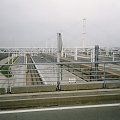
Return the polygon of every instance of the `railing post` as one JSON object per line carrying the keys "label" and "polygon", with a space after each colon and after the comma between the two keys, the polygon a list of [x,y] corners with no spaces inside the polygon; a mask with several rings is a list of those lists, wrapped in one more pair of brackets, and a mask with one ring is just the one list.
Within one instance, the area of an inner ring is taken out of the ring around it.
{"label": "railing post", "polygon": [[113,53],[113,63],[115,60],[115,53]]}
{"label": "railing post", "polygon": [[[60,65],[57,65],[57,85],[56,90],[59,91],[60,89]],[[60,60],[60,53],[57,53],[57,61],[59,64]]]}
{"label": "railing post", "polygon": [[106,75],[105,66],[105,62],[104,64],[104,69],[103,67],[104,73],[104,79],[103,88],[106,88]]}
{"label": "railing post", "polygon": [[60,81],[62,81],[62,65],[60,65],[60,74],[61,72],[60,77]]}
{"label": "railing post", "polygon": [[74,60],[77,60],[77,48],[75,48]]}
{"label": "railing post", "polygon": [[13,62],[14,56],[13,57],[14,54],[12,52],[12,60],[11,58],[12,62],[11,64],[13,64],[14,60]]}
{"label": "railing post", "polygon": [[11,89],[10,82],[10,68],[8,64],[8,83],[7,92],[8,94],[11,93]]}
{"label": "railing post", "polygon": [[8,51],[8,65],[10,62],[10,53]]}
{"label": "railing post", "polygon": [[57,85],[56,90],[59,91],[61,90],[61,83],[59,82],[61,82],[60,78],[61,80],[61,75],[60,70],[61,72],[60,67],[60,65],[58,65],[57,68]]}

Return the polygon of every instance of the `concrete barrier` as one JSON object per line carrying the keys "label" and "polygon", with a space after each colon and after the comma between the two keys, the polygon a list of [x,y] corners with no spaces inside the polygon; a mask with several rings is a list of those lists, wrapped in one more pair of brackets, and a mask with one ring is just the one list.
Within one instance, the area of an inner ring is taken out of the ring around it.
{"label": "concrete barrier", "polygon": [[[42,92],[49,92],[56,91],[56,86],[54,85],[43,85],[39,86],[34,86],[18,87],[13,87],[11,88],[11,92],[15,94],[20,93],[27,93]],[[86,90],[99,89],[103,89],[104,85],[103,83],[84,83],[80,84],[73,84],[65,85],[61,85],[61,91],[67,91],[82,90]],[[110,89],[115,88],[120,88],[120,83],[106,83],[105,88],[112,88]],[[1,90],[0,94],[1,93],[3,94],[5,90]]]}
{"label": "concrete barrier", "polygon": [[42,86],[33,86],[19,87],[12,87],[11,89],[11,93],[15,93],[13,94],[20,93],[27,93],[40,92],[49,92],[56,91],[56,86],[54,85],[44,85]]}
{"label": "concrete barrier", "polygon": [[110,89],[115,88],[120,88],[120,82],[115,82],[117,83],[106,83],[106,88],[112,88]]}
{"label": "concrete barrier", "polygon": [[6,92],[5,88],[0,88],[0,94],[5,94]]}
{"label": "concrete barrier", "polygon": [[86,84],[87,83],[83,84],[75,84],[65,85],[61,85],[61,90],[66,91],[79,90],[83,90],[96,89],[102,89],[103,87],[103,83],[92,83]]}
{"label": "concrete barrier", "polygon": [[[49,92],[56,91],[56,86],[54,85],[42,85],[44,86],[40,85],[42,86],[33,86],[19,87],[13,87],[11,88],[11,92],[15,94],[20,93],[26,93],[41,92]],[[95,89],[102,89],[103,87],[103,83],[92,83],[88,84],[73,84],[65,85],[61,85],[61,90],[64,91],[80,90],[84,90]]]}

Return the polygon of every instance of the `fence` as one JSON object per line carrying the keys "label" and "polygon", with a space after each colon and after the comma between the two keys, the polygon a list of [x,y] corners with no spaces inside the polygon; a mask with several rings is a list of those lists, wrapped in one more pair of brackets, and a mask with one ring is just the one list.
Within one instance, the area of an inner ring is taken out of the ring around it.
{"label": "fence", "polygon": [[27,63],[8,64],[1,64],[0,71],[0,88],[5,88],[7,92],[8,91],[11,91],[11,88],[16,87],[24,87],[43,86],[53,86],[51,85],[57,86],[58,84],[63,87],[62,88],[66,89],[62,86],[68,85],[71,85],[71,89],[79,86],[80,84],[84,89],[88,89],[90,85],[97,84],[99,84],[102,88],[106,88],[107,84],[110,83],[115,87],[120,83],[120,62],[70,62],[50,63],[35,63],[29,62],[26,64]]}

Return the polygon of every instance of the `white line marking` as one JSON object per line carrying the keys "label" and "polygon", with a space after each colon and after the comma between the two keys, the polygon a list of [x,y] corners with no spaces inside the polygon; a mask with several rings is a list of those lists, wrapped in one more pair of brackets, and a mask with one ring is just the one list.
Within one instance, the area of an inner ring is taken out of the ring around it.
{"label": "white line marking", "polygon": [[77,109],[90,108],[103,107],[109,107],[116,106],[120,106],[120,103],[115,103],[117,104],[107,104],[93,105],[81,106],[77,106],[65,107],[61,107],[51,108],[37,109],[21,110],[17,110],[7,111],[0,111],[0,114],[4,114],[17,113],[31,112],[35,112],[46,111],[51,111],[60,110],[64,110]]}

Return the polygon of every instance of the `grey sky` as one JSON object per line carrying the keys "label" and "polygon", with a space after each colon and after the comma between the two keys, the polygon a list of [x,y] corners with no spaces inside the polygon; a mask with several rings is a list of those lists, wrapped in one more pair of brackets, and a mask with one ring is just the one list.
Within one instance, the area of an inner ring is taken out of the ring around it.
{"label": "grey sky", "polygon": [[120,18],[120,1],[118,0],[0,0],[0,47],[44,47],[46,46],[51,47],[55,47],[56,45],[56,34],[57,32],[61,32],[63,37],[64,45],[64,47],[82,47],[82,19],[85,18],[87,19],[86,30],[87,33],[85,43],[86,46],[92,46],[96,44],[98,44],[101,46],[111,47],[112,46],[120,47],[120,22],[119,24]]}

